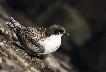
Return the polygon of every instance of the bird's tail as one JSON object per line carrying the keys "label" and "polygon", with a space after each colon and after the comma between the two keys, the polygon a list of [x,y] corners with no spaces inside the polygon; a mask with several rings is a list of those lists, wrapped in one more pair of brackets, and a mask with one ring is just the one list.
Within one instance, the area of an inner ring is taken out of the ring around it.
{"label": "bird's tail", "polygon": [[10,21],[7,21],[6,24],[11,28],[15,30],[16,30],[17,26],[19,28],[22,28],[22,25],[18,24],[20,23],[16,21],[11,17]]}

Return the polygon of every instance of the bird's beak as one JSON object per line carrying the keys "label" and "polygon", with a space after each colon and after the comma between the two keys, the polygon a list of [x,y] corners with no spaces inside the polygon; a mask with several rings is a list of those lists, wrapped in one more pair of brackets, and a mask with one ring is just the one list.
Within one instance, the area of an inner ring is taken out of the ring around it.
{"label": "bird's beak", "polygon": [[67,36],[71,36],[71,35],[67,33],[62,33]]}

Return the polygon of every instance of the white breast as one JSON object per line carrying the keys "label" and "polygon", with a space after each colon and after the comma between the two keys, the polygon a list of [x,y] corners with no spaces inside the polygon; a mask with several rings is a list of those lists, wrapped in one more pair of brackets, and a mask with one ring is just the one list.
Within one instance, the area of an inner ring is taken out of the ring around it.
{"label": "white breast", "polygon": [[62,34],[60,35],[51,35],[50,37],[46,38],[45,39],[42,43],[42,41],[39,41],[40,45],[42,45],[45,50],[44,54],[47,54],[55,51],[60,47],[61,43],[61,38]]}

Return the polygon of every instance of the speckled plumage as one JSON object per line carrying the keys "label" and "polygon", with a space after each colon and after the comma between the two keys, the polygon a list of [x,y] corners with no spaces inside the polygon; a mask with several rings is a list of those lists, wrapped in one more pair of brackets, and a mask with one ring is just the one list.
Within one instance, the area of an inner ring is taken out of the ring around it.
{"label": "speckled plumage", "polygon": [[[26,27],[22,26],[11,17],[11,21],[10,21],[6,23],[9,27],[13,29],[16,34],[17,37],[19,42],[20,42],[21,46],[25,48],[25,49],[29,51],[33,51],[39,54],[46,54],[54,51],[58,49],[61,44],[61,38],[62,35],[65,31],[65,29],[59,25],[53,25],[48,28],[38,27]],[[48,41],[43,41],[48,39],[53,42],[54,41],[49,38],[55,39],[59,39],[59,42],[58,40],[54,40],[60,43],[58,43],[59,45],[56,44],[57,46],[54,45],[54,46],[51,45],[51,46],[44,43],[42,42],[50,42]],[[47,46],[51,47],[52,47],[54,48],[50,48],[51,50],[48,50],[49,48],[47,48]],[[58,38],[52,38],[55,37],[58,36]],[[52,36],[52,35],[56,35],[57,36]],[[51,52],[46,52],[49,51]],[[45,46],[43,45],[47,45]],[[61,36],[60,35],[61,33]],[[45,51],[46,50],[48,51]]]}

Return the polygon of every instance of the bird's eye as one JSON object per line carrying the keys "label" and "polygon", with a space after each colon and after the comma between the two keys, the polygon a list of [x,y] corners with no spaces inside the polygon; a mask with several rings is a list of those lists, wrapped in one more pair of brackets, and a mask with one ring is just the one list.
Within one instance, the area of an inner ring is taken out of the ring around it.
{"label": "bird's eye", "polygon": [[61,33],[62,33],[65,31],[63,30],[58,31]]}
{"label": "bird's eye", "polygon": [[61,34],[65,31],[61,29],[57,29],[53,31],[55,32],[53,33],[57,34]]}

